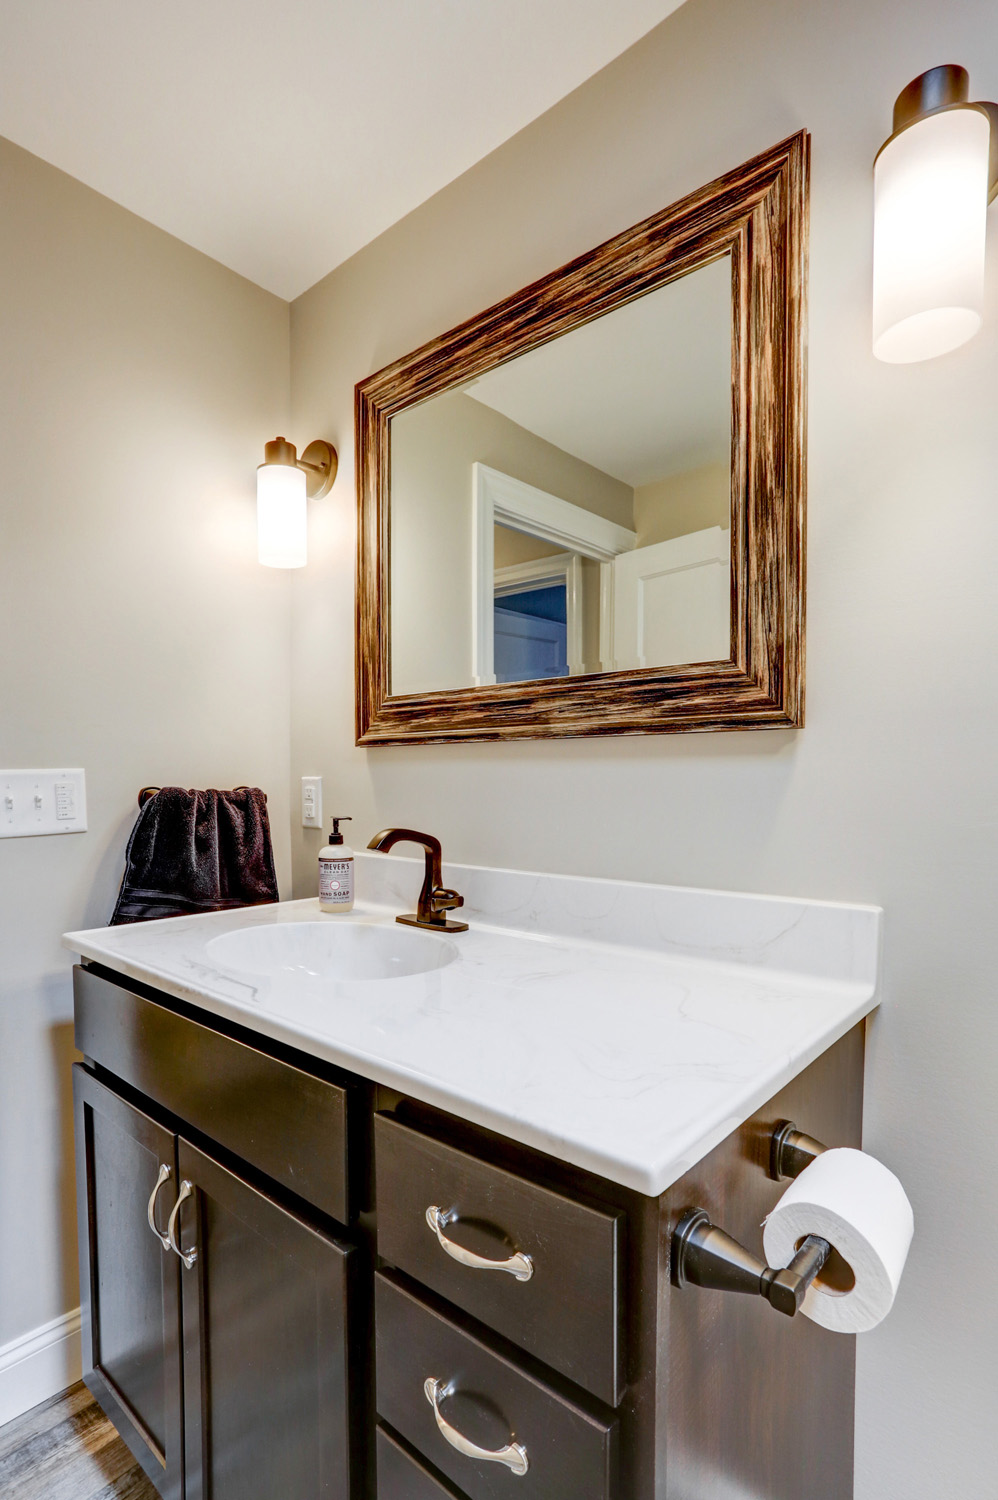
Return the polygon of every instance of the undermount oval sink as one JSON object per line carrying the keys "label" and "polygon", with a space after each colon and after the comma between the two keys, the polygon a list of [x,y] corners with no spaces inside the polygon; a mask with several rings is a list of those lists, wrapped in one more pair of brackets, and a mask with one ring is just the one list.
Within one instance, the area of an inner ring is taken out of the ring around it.
{"label": "undermount oval sink", "polygon": [[297,975],[334,981],[375,981],[406,977],[430,972],[450,964],[457,955],[451,943],[435,934],[398,927],[346,921],[336,916],[332,920],[283,923],[247,927],[215,937],[205,947],[211,961],[225,968],[253,974],[272,976]]}

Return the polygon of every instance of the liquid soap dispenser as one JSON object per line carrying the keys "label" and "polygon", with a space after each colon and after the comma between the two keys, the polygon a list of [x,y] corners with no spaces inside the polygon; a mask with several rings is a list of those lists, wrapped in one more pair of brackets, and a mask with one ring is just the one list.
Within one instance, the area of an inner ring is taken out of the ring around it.
{"label": "liquid soap dispenser", "polygon": [[354,902],[354,851],[344,845],[344,839],[339,830],[339,824],[343,821],[353,821],[350,817],[337,816],[332,819],[333,831],[329,837],[328,846],[319,852],[319,906],[321,911],[328,913],[351,912]]}

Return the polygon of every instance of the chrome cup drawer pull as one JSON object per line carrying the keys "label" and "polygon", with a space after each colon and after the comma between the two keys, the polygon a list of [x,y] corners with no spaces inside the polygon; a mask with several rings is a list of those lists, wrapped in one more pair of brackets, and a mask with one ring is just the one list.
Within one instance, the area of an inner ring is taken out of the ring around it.
{"label": "chrome cup drawer pull", "polygon": [[176,1253],[187,1269],[192,1269],[197,1259],[197,1250],[194,1246],[188,1251],[184,1251],[179,1244],[176,1237],[176,1231],[178,1215],[184,1201],[193,1196],[193,1185],[186,1179],[181,1182],[179,1192],[168,1222],[167,1235],[170,1248]]}
{"label": "chrome cup drawer pull", "polygon": [[529,1464],[526,1446],[513,1442],[498,1450],[483,1449],[466,1438],[443,1417],[440,1410],[440,1402],[450,1394],[449,1385],[429,1376],[424,1382],[424,1393],[433,1410],[437,1426],[443,1437],[455,1450],[468,1457],[476,1460],[501,1463],[508,1467],[514,1475],[523,1476],[528,1472]]}
{"label": "chrome cup drawer pull", "polygon": [[172,1168],[166,1164],[161,1164],[155,1185],[152,1190],[147,1207],[147,1219],[150,1229],[162,1246],[164,1250],[168,1251],[172,1248],[167,1234],[159,1229],[155,1220],[155,1210],[158,1193],[163,1185],[172,1175]]}
{"label": "chrome cup drawer pull", "polygon": [[444,1211],[438,1206],[431,1206],[426,1209],[425,1215],[428,1225],[435,1234],[442,1249],[454,1260],[473,1269],[506,1272],[522,1283],[530,1280],[534,1272],[533,1261],[529,1255],[518,1252],[508,1259],[500,1261],[490,1260],[464,1248],[446,1236],[444,1230],[447,1224],[456,1221],[457,1215],[451,1210]]}

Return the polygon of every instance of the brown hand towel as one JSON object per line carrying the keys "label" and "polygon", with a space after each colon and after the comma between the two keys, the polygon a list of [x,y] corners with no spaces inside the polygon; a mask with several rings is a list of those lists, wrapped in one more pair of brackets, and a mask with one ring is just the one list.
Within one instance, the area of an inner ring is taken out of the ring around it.
{"label": "brown hand towel", "polygon": [[126,849],[125,871],[111,922],[115,925],[175,915],[224,910],[279,900],[265,794],[258,787],[223,791],[164,787],[149,799],[140,810]]}

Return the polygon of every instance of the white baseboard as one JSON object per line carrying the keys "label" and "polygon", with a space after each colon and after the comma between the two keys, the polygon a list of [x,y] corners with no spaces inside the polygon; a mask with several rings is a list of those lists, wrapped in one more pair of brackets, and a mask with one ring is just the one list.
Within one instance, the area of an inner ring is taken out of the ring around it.
{"label": "white baseboard", "polygon": [[77,1308],[33,1330],[0,1348],[0,1427],[75,1383],[81,1378],[81,1309]]}

